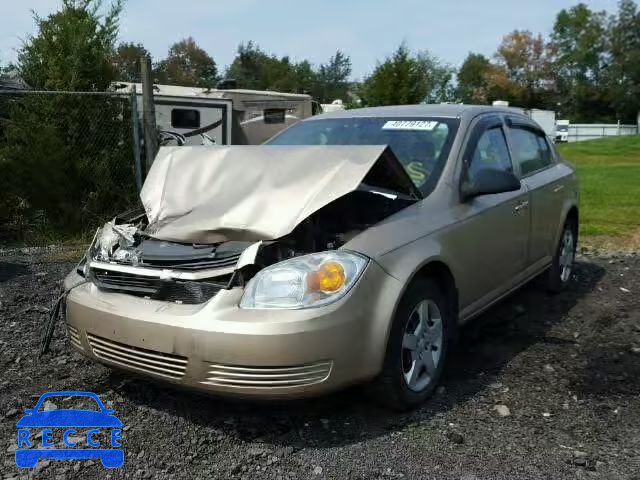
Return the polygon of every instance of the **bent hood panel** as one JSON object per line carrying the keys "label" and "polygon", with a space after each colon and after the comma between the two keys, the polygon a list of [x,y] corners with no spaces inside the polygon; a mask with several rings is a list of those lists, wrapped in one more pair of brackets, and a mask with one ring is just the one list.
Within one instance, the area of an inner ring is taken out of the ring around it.
{"label": "bent hood panel", "polygon": [[250,241],[276,239],[289,233],[308,216],[333,201],[356,189],[385,150],[386,146],[248,146],[214,147],[183,146],[161,148],[148,175],[140,195],[149,220],[148,233],[158,239],[178,242],[213,243],[235,240]]}

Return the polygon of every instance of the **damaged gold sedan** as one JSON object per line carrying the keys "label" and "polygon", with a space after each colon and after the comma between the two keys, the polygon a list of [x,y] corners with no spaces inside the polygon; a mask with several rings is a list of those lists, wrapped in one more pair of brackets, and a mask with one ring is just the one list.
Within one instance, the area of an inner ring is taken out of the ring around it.
{"label": "damaged gold sedan", "polygon": [[578,194],[574,169],[561,159],[538,125],[515,111],[491,107],[425,105],[354,110],[318,116],[296,124],[262,146],[162,148],[140,192],[144,210],[119,216],[98,231],[83,263],[66,278],[66,319],[71,346],[98,362],[191,388],[214,393],[257,398],[290,398],[316,395],[357,383],[370,383],[383,401],[396,408],[416,407],[435,390],[458,326],[531,279],[542,274],[549,289],[559,290],[569,282],[577,240]]}

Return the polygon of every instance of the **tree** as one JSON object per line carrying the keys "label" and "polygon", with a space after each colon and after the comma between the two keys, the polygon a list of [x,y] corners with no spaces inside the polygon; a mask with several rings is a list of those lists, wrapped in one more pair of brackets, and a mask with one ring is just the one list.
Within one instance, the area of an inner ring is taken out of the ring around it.
{"label": "tree", "polygon": [[363,106],[410,104],[422,103],[428,101],[446,101],[451,92],[452,72],[449,67],[442,66],[436,59],[426,52],[416,55],[411,54],[406,44],[402,43],[393,55],[377,65],[373,73],[365,79],[359,91]]}
{"label": "tree", "polygon": [[194,86],[208,88],[213,88],[218,80],[217,66],[212,57],[207,54],[205,50],[198,46],[193,38],[189,37],[172,45],[169,50],[167,58],[159,62],[156,67],[156,75],[160,83],[184,86]]}
{"label": "tree", "polygon": [[317,73],[317,86],[314,90],[314,97],[321,103],[329,103],[337,99],[346,100],[349,87],[349,77],[352,71],[350,58],[339,50],[329,60],[327,64],[321,64]]}
{"label": "tree", "polygon": [[4,66],[0,64],[0,76],[5,76],[9,74],[14,67],[12,65],[8,65]]}
{"label": "tree", "polygon": [[134,82],[141,83],[141,67],[140,62],[141,58],[150,57],[150,54],[142,44],[126,43],[121,43],[116,50],[113,60],[113,64],[115,71],[115,78],[119,81]]}
{"label": "tree", "polygon": [[263,67],[263,73],[268,85],[266,89],[270,90],[295,93],[307,93],[312,88],[313,76],[310,63],[306,61],[301,63],[296,63],[286,56],[279,59],[275,56],[269,56]]}
{"label": "tree", "polygon": [[481,54],[469,53],[458,72],[458,94],[461,101],[466,104],[484,104],[488,102],[488,88],[487,75],[489,72],[491,64],[488,58]]}
{"label": "tree", "polygon": [[[502,68],[508,82],[505,84],[506,92],[516,96],[515,100],[519,106],[527,108],[545,108],[551,101],[555,87],[551,73],[551,64],[544,40],[540,34],[534,35],[528,31],[520,31],[516,30],[504,37],[495,55],[498,66]],[[493,73],[488,77],[496,79],[498,70],[494,69]],[[499,85],[495,83],[489,86],[495,88]],[[509,85],[510,81],[515,85]]]}
{"label": "tree", "polygon": [[619,120],[635,123],[640,109],[640,15],[636,3],[632,0],[620,0],[618,12],[610,29],[610,63],[607,70],[607,82],[609,86],[609,98]]}
{"label": "tree", "polygon": [[117,36],[119,15],[122,9],[122,0],[115,0],[105,15],[100,15],[101,2],[96,0],[62,0],[62,9],[44,18],[34,14],[37,34],[29,38],[19,52],[18,65],[21,77],[34,89],[84,91],[103,91],[108,88],[114,77],[114,70],[111,62],[114,42]]}
{"label": "tree", "polygon": [[[50,229],[78,232],[90,227],[130,205],[135,197],[129,103],[127,98],[100,95],[46,94],[31,93],[13,98],[10,103],[0,144],[0,223],[19,223],[18,217],[30,224],[36,220]],[[34,15],[36,33],[28,39],[20,52],[17,67],[21,76],[35,89],[105,92],[114,79],[113,58],[121,2],[117,0],[102,17],[100,0],[62,0],[61,9],[45,18]]]}
{"label": "tree", "polygon": [[227,71],[227,77],[236,81],[239,87],[244,88],[262,90],[268,89],[275,80],[271,72],[277,59],[271,57],[261,50],[259,46],[250,41],[246,44],[239,44],[237,51],[236,56]]}
{"label": "tree", "polygon": [[313,68],[312,64],[308,60],[304,60],[293,65],[294,86],[294,90],[291,92],[312,94],[316,100],[317,98],[314,91],[317,83],[316,78],[317,75]]}
{"label": "tree", "polygon": [[350,85],[348,78],[351,73],[351,62],[348,56],[340,51],[333,55],[326,64],[321,64],[317,71],[307,59],[297,62],[286,56],[280,57],[265,52],[254,42],[250,41],[239,45],[236,56],[226,72],[227,78],[234,79],[239,87],[260,90],[269,90],[296,93],[307,93],[322,103],[327,103],[336,99],[346,97]]}
{"label": "tree", "polygon": [[296,93],[310,93],[314,96],[317,89],[317,74],[310,63],[306,60],[299,62],[292,61],[287,55],[279,58],[275,55],[266,53],[254,42],[250,41],[246,44],[240,44],[235,57],[226,74],[227,78],[235,80],[240,88],[244,88],[260,90],[269,90]]}
{"label": "tree", "polygon": [[423,65],[423,69],[427,72],[428,92],[424,102],[429,103],[452,102],[457,100],[457,92],[453,83],[453,79],[456,72],[454,68],[449,65],[443,63],[427,51],[417,54],[417,60]]}
{"label": "tree", "polygon": [[502,65],[491,63],[488,67],[484,76],[486,83],[485,103],[489,104],[496,100],[505,100],[515,106],[524,106],[526,94],[525,87],[511,79],[506,68]]}
{"label": "tree", "polygon": [[556,17],[549,45],[551,54],[553,75],[555,76],[557,92],[557,104],[561,115],[576,121],[586,122],[608,120],[611,116],[606,95],[606,87],[604,83],[604,64],[607,54],[607,17],[605,12],[594,12],[582,3],[567,10],[561,10]]}

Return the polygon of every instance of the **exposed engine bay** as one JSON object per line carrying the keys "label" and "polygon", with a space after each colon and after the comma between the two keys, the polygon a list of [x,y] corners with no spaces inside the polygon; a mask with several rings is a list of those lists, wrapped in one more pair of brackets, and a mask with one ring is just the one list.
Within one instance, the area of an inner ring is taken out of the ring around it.
{"label": "exposed engine bay", "polygon": [[[221,230],[229,240],[217,242],[187,242],[158,238],[158,228],[149,219],[149,206],[120,215],[97,231],[84,263],[79,266],[78,272],[102,290],[125,293],[146,298],[188,304],[199,304],[208,300],[220,290],[242,287],[259,271],[281,261],[306,254],[339,249],[361,232],[419,200],[420,195],[389,149],[382,147],[365,172],[364,177],[356,188],[330,201],[305,218],[289,222],[295,225],[291,231],[278,238],[265,238],[257,241],[243,239],[244,231]],[[233,240],[234,234],[241,240]]]}
{"label": "exposed engine bay", "polygon": [[[81,274],[101,288],[161,300],[192,304],[204,303],[222,288],[243,287],[259,270],[288,258],[316,252],[338,249],[361,232],[416,201],[388,193],[359,190],[337,200],[304,221],[290,234],[278,240],[257,242],[232,241],[215,244],[186,244],[155,239],[144,232],[147,224],[145,213],[131,212],[117,217],[99,230],[88,253],[88,261],[80,267]],[[254,250],[238,269],[237,267],[243,253],[248,252],[251,246]],[[158,275],[150,275],[153,269]]]}

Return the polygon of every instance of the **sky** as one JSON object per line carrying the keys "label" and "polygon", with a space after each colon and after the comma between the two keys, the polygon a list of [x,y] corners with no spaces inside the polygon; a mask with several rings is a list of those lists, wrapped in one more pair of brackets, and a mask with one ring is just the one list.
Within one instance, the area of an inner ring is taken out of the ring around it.
{"label": "sky", "polygon": [[[172,43],[190,36],[213,57],[219,67],[228,65],[233,59],[239,43],[253,40],[264,50],[279,56],[288,55],[297,60],[308,59],[316,65],[324,62],[339,49],[351,56],[354,80],[370,73],[378,61],[391,54],[403,40],[413,50],[428,50],[446,63],[458,67],[470,51],[492,56],[504,35],[515,29],[526,30],[546,35],[551,32],[556,14],[562,9],[578,4],[578,0],[327,0],[313,2],[301,0],[128,0],[121,21],[120,40],[143,43],[155,59],[163,59]],[[0,21],[0,65],[16,60],[16,50],[35,29],[31,10],[44,17],[59,7],[61,0],[28,0],[20,2],[2,0]],[[615,12],[618,0],[582,0],[593,9]]]}

